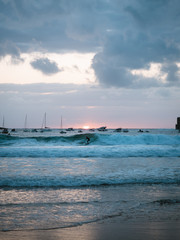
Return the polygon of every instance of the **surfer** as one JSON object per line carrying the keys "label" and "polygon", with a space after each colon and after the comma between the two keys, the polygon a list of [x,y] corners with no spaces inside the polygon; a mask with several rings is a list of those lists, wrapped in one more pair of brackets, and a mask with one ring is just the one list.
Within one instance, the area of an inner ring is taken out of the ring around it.
{"label": "surfer", "polygon": [[90,139],[87,135],[86,137],[86,144],[89,144],[90,140]]}

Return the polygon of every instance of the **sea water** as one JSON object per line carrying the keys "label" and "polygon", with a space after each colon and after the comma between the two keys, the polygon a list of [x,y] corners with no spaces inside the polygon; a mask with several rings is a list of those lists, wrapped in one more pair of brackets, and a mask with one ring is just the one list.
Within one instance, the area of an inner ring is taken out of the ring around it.
{"label": "sea water", "polygon": [[[84,224],[118,216],[125,220],[135,220],[142,217],[150,221],[165,221],[169,220],[180,221],[180,133],[172,129],[151,129],[140,132],[136,129],[131,129],[127,132],[115,132],[112,128],[104,132],[85,130],[81,131],[75,130],[62,135],[57,128],[50,131],[24,132],[21,128],[8,135],[0,135],[0,231],[23,230],[46,229],[62,228]],[[87,146],[86,139],[88,135],[90,142]]]}

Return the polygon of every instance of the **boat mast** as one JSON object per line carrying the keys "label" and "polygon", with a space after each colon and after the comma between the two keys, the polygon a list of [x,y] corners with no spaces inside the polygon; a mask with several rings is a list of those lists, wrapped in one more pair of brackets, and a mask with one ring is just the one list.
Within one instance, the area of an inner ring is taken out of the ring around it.
{"label": "boat mast", "polygon": [[44,122],[44,128],[46,128],[46,113],[45,111]]}
{"label": "boat mast", "polygon": [[24,129],[27,129],[27,113],[25,117]]}
{"label": "boat mast", "polygon": [[4,119],[4,115],[3,117],[3,121],[2,126],[4,129],[4,124],[5,120]]}
{"label": "boat mast", "polygon": [[42,126],[41,128],[44,129],[42,128],[46,128],[46,112],[43,117]]}
{"label": "boat mast", "polygon": [[62,115],[61,118],[61,130],[63,128],[62,121]]}

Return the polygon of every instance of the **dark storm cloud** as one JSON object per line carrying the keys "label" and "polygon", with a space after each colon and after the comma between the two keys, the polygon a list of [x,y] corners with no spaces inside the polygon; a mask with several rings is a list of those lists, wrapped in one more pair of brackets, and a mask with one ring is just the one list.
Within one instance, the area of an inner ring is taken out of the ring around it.
{"label": "dark storm cloud", "polygon": [[52,61],[51,61],[47,58],[38,58],[40,59],[36,59],[36,60],[31,62],[32,67],[36,69],[41,71],[43,74],[47,75],[51,75],[56,73],[60,71],[60,70],[57,65],[56,62]]}
{"label": "dark storm cloud", "polygon": [[180,32],[179,28],[180,16],[180,1],[140,1],[129,1],[129,5],[124,8],[124,21],[126,18],[126,29],[118,28],[112,30],[106,36],[106,41],[102,52],[96,55],[93,62],[93,67],[100,82],[106,85],[119,86],[119,87],[126,86],[133,87],[138,86],[137,82],[141,82],[141,86],[158,86],[159,84],[152,79],[144,79],[144,82],[136,76],[128,74],[130,69],[135,69],[148,68],[150,62],[162,63],[163,65],[162,71],[168,74],[167,79],[167,86],[174,85],[180,85],[180,79],[178,75],[178,71],[179,69],[175,63],[180,61]]}
{"label": "dark storm cloud", "polygon": [[35,40],[39,45],[39,50],[44,49],[47,51],[64,51],[68,50],[89,51],[97,47],[97,41],[95,40],[97,37],[94,33],[97,24],[98,26],[97,14],[101,9],[96,2],[100,2],[99,0],[85,1],[79,0],[75,1],[69,0],[58,0],[40,1],[31,0],[33,1],[20,0],[16,1],[0,0],[0,44],[10,40],[20,48],[22,52],[33,50],[33,41]]}
{"label": "dark storm cloud", "polygon": [[180,78],[179,72],[178,74],[179,69],[176,64],[172,63],[167,63],[167,65],[164,65],[163,69],[162,70],[167,73],[167,79],[170,83],[171,82],[172,85],[176,85],[178,82]]}
{"label": "dark storm cloud", "polygon": [[12,59],[22,60],[21,59],[20,54],[20,50],[17,46],[17,45],[10,41],[7,41],[3,43],[0,46],[0,58],[8,54],[11,55]]}
{"label": "dark storm cloud", "polygon": [[[180,18],[180,0],[154,0],[150,1],[146,0],[75,0],[57,0],[42,1],[34,0],[30,1],[22,0],[0,0],[0,55],[3,56],[10,54],[15,58],[20,58],[20,53],[33,51],[60,52],[76,51],[87,52],[93,51],[97,53],[92,64],[99,83],[106,86],[126,87],[138,87],[161,86],[155,78],[154,79],[139,77],[131,74],[131,69],[138,69],[147,68],[151,62],[162,63],[162,71],[167,74],[167,81],[166,86],[179,86],[178,68],[175,62],[180,62],[180,30],[179,26]],[[44,73],[44,66],[47,64],[43,64],[43,68],[39,61],[37,64]],[[7,47],[9,43],[11,47]]]}

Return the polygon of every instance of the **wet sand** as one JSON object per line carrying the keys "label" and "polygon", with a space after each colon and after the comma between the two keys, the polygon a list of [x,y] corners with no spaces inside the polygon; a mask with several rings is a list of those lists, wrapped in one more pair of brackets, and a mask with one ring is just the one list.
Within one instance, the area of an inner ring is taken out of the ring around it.
{"label": "wet sand", "polygon": [[131,221],[131,220],[124,221],[119,217],[107,220],[94,223],[86,224],[80,226],[67,228],[47,230],[18,231],[0,232],[0,239],[3,240],[65,240],[111,240],[109,239],[116,240],[145,240],[179,240],[180,232],[180,222],[172,221],[156,222],[139,219]]}

